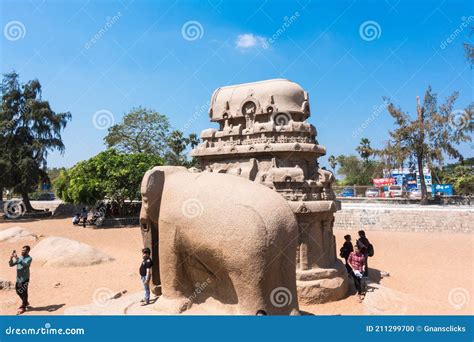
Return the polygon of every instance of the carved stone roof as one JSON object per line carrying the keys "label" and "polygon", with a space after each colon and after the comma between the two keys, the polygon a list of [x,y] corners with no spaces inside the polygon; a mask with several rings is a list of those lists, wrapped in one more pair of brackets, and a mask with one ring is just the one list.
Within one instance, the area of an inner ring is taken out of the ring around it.
{"label": "carved stone roof", "polygon": [[304,119],[310,116],[310,110],[307,92],[300,86],[296,83],[285,79],[273,79],[269,80],[242,84],[231,86],[221,87],[215,90],[212,96],[209,112],[211,121],[217,122],[229,118],[244,117],[246,113],[252,115],[270,114],[280,112],[301,113]]}

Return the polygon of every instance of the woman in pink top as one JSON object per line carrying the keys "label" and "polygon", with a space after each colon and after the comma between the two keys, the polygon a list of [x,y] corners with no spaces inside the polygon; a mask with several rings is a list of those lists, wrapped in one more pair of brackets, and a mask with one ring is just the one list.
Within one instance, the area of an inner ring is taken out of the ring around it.
{"label": "woman in pink top", "polygon": [[363,299],[361,280],[365,270],[366,260],[365,256],[361,252],[356,243],[354,246],[354,251],[350,253],[348,259],[348,263],[352,270],[351,275],[353,277],[355,286],[358,292],[359,298],[361,302]]}

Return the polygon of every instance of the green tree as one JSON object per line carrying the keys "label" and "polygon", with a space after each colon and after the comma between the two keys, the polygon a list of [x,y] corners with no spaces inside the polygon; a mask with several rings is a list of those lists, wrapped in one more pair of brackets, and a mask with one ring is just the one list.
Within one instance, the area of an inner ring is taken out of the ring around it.
{"label": "green tree", "polygon": [[440,170],[437,170],[438,177],[440,182],[446,184],[452,184],[455,194],[460,195],[470,195],[474,194],[474,158],[469,158],[458,163],[454,163],[447,165]]}
{"label": "green tree", "polygon": [[336,170],[335,170],[338,163],[337,164],[337,160],[335,156],[334,155],[330,155],[328,158],[328,161],[329,165],[333,171],[334,174],[336,174]]}
{"label": "green tree", "polygon": [[[9,159],[8,154],[7,154],[5,149],[1,148],[0,149],[0,201],[4,200],[3,199],[3,192],[5,188],[9,186],[10,182],[9,180],[10,176],[9,171]],[[5,146],[5,141],[3,133],[1,134],[0,135],[0,146]],[[1,128],[3,124],[0,121],[0,126]]]}
{"label": "green tree", "polygon": [[69,173],[67,169],[62,169],[59,174],[57,178],[55,178],[52,182],[54,190],[57,196],[63,200],[65,202],[70,203],[74,203],[74,199],[70,197],[69,196],[68,188],[70,183],[70,178]]}
{"label": "green tree", "polygon": [[65,168],[63,167],[58,168],[54,167],[52,168],[48,168],[47,171],[48,178],[51,184],[53,184],[56,179],[60,176],[61,171],[65,170]]}
{"label": "green tree", "polygon": [[198,134],[192,133],[188,135],[188,142],[191,148],[192,149],[193,149],[198,145],[200,141],[197,135]]}
{"label": "green tree", "polygon": [[150,109],[139,107],[133,109],[127,114],[123,118],[121,122],[109,128],[108,133],[104,140],[108,148],[115,148],[117,151],[125,153],[147,153],[161,156],[165,155],[167,147],[167,139],[170,129],[170,125],[167,117]]}
{"label": "green tree", "polygon": [[30,212],[34,210],[31,205],[28,193],[35,190],[40,181],[47,178],[46,168],[48,152],[57,150],[63,153],[65,149],[61,136],[61,132],[66,126],[71,117],[70,112],[57,113],[52,110],[48,101],[41,99],[41,83],[37,80],[32,80],[24,84],[20,84],[18,73],[13,72],[4,75],[1,88],[2,103],[0,113],[1,136],[0,141],[2,177],[2,187],[12,187],[14,191],[21,194],[26,210]]}
{"label": "green tree", "polygon": [[60,175],[56,180],[54,184],[57,195],[66,202],[77,204],[93,205],[106,198],[117,202],[122,210],[125,201],[140,200],[140,185],[145,172],[154,166],[163,165],[163,161],[161,157],[151,154],[142,153],[126,154],[120,153],[113,149],[109,149],[85,161],[81,161],[69,170],[62,170]]}
{"label": "green tree", "polygon": [[362,138],[359,145],[356,149],[356,150],[364,161],[367,163],[368,162],[370,157],[374,154],[374,150],[371,148],[370,144],[370,140],[366,138]]}
{"label": "green tree", "polygon": [[[424,165],[431,169],[438,165],[442,165],[446,156],[459,159],[463,157],[456,147],[461,142],[472,141],[469,133],[473,131],[472,114],[474,106],[473,103],[463,111],[453,111],[454,104],[458,97],[457,91],[447,98],[444,104],[438,105],[437,96],[429,86],[424,97],[423,106],[417,97],[417,117],[413,119],[387,99],[389,104],[387,108],[389,113],[395,120],[396,129],[389,132],[390,139],[385,148],[378,153],[388,156],[390,160],[398,165],[411,158],[416,162],[418,173],[422,176]],[[422,204],[427,204],[427,191],[424,177],[420,177],[421,182]]]}
{"label": "green tree", "polygon": [[346,156],[341,155],[336,158],[339,164],[338,174],[345,176],[341,181],[341,185],[372,185],[372,178],[378,178],[381,176],[383,167],[381,162],[376,161],[364,161],[353,155]]}

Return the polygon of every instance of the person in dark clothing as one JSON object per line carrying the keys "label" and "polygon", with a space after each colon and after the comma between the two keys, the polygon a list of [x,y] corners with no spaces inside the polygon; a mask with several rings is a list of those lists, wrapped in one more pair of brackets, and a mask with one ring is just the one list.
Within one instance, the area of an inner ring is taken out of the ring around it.
{"label": "person in dark clothing", "polygon": [[139,269],[139,273],[141,278],[142,283],[144,287],[145,295],[143,300],[142,301],[143,305],[148,305],[150,302],[150,285],[151,273],[151,269],[153,265],[153,262],[150,256],[151,252],[149,248],[145,248],[142,250],[143,258],[143,259]]}
{"label": "person in dark clothing", "polygon": [[16,284],[15,287],[17,295],[20,297],[22,303],[18,309],[18,314],[23,314],[29,305],[28,298],[28,289],[30,277],[30,267],[32,260],[31,256],[29,256],[30,247],[25,245],[22,249],[21,255],[17,257],[16,251],[12,252],[9,262],[10,267],[16,266],[17,268]]}
{"label": "person in dark clothing", "polygon": [[365,270],[363,276],[366,277],[368,276],[368,264],[369,250],[371,247],[371,245],[369,241],[366,236],[365,231],[361,230],[358,232],[359,238],[356,242],[356,244],[358,247],[361,253],[364,255],[365,259]]}
{"label": "person in dark clothing", "polygon": [[105,217],[108,218],[112,216],[112,207],[110,203],[107,203],[106,206],[106,212]]}
{"label": "person in dark clothing", "polygon": [[353,246],[351,240],[351,235],[345,235],[344,237],[345,241],[343,245],[340,250],[340,257],[344,258],[345,260],[345,265],[347,270],[350,275],[351,272],[351,268],[349,264],[348,266],[348,258],[351,252],[353,252]]}
{"label": "person in dark clothing", "polygon": [[81,215],[82,220],[83,218],[83,227],[85,228],[86,226],[88,214],[87,208],[86,210],[85,206],[82,210]]}

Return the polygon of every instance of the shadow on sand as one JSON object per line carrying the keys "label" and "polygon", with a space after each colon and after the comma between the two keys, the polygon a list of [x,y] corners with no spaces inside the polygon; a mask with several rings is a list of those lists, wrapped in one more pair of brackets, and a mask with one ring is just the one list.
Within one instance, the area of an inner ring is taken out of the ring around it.
{"label": "shadow on sand", "polygon": [[[371,268],[369,266],[369,277],[364,279],[365,288],[365,292],[373,292],[375,289],[369,285],[372,283],[380,284],[381,279],[383,278],[381,275],[381,271],[377,269]],[[355,286],[352,277],[348,276],[349,287],[346,296],[342,299],[345,299],[349,297],[357,294]]]}
{"label": "shadow on sand", "polygon": [[29,307],[27,311],[41,311],[52,312],[56,311],[61,308],[66,304],[64,303],[62,304],[56,304],[39,307]]}

